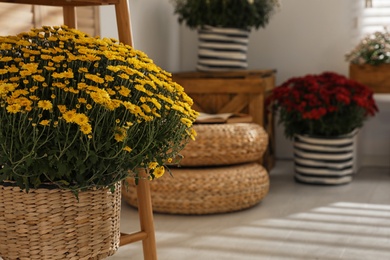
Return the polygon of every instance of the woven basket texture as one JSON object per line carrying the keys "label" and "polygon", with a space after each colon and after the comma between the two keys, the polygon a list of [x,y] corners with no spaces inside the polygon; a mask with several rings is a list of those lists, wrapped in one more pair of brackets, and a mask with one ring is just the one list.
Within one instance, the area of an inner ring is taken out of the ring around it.
{"label": "woven basket texture", "polygon": [[17,187],[5,186],[0,186],[0,259],[39,260],[73,259],[78,260],[103,259],[115,253],[119,246],[120,234],[119,228],[121,197],[121,187],[118,183],[114,193],[107,189],[99,189],[79,192],[79,203],[71,191],[58,189],[31,189],[28,194]]}
{"label": "woven basket texture", "polygon": [[198,124],[194,125],[197,135],[196,140],[189,142],[185,148],[181,152],[183,158],[179,164],[184,167],[205,166],[230,165],[259,161],[262,157],[268,145],[268,135],[262,126],[254,123],[235,123],[233,124]]}
{"label": "woven basket texture", "polygon": [[[256,163],[246,163],[241,165],[207,168],[179,168],[171,169],[173,176],[166,174],[161,177],[150,182],[152,205],[155,212],[175,214],[203,214],[224,213],[236,211],[251,207],[259,203],[267,194],[269,190],[269,179],[267,171],[260,165]],[[132,206],[137,207],[137,196],[133,179],[127,179],[129,186],[123,185],[122,192],[122,196],[127,203]]]}

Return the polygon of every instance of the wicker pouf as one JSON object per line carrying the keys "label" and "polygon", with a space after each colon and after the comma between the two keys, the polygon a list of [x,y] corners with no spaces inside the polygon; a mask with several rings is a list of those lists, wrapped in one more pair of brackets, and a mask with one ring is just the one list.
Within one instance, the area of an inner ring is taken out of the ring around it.
{"label": "wicker pouf", "polygon": [[253,123],[236,123],[232,124],[198,124],[194,125],[197,135],[196,140],[188,143],[186,147],[181,152],[183,158],[180,163],[180,165],[185,167],[204,166],[209,166],[228,165],[259,161],[267,148],[268,142],[268,136],[265,130],[260,125]]}
{"label": "wicker pouf", "polygon": [[[155,212],[177,214],[203,214],[222,213],[236,211],[251,207],[257,204],[267,195],[269,188],[269,180],[267,171],[260,165],[256,163],[247,163],[239,165],[208,168],[176,168],[172,169],[173,177],[167,174],[160,178],[150,182],[151,193],[153,209]],[[132,206],[137,207],[137,197],[133,179],[128,179],[128,185],[127,189],[123,184],[122,196],[126,202]]]}

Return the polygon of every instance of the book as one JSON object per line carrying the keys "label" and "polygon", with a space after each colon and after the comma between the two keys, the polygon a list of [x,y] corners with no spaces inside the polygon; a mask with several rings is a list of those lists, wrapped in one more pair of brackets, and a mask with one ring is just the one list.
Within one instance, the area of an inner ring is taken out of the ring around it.
{"label": "book", "polygon": [[199,116],[198,117],[195,122],[196,123],[202,124],[207,123],[249,123],[253,122],[253,117],[247,114],[237,113],[225,113],[211,114],[200,112]]}

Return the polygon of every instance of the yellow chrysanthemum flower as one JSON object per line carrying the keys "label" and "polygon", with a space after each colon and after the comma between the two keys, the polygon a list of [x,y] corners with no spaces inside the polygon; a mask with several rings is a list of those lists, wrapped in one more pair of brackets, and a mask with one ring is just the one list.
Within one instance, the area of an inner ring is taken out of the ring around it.
{"label": "yellow chrysanthemum flower", "polygon": [[1,56],[0,61],[5,62],[13,61],[11,60],[14,58],[10,57],[2,57]]}
{"label": "yellow chrysanthemum flower", "polygon": [[45,77],[44,77],[40,75],[33,75],[32,78],[36,81],[40,82],[44,82],[46,80]]}
{"label": "yellow chrysanthemum flower", "polygon": [[8,71],[11,73],[15,73],[19,72],[19,68],[15,67],[15,65],[10,65],[12,66],[8,68]]}
{"label": "yellow chrysanthemum flower", "polygon": [[125,151],[129,152],[129,153],[133,150],[128,146],[126,146],[122,149]]}
{"label": "yellow chrysanthemum flower", "polygon": [[93,137],[92,136],[88,134],[92,133],[92,126],[89,124],[82,124],[84,125],[80,125],[80,130],[83,134],[88,135],[88,137],[89,139]]}
{"label": "yellow chrysanthemum flower", "polygon": [[18,104],[14,104],[7,106],[6,109],[9,113],[17,113],[21,111],[21,106]]}
{"label": "yellow chrysanthemum flower", "polygon": [[56,63],[59,63],[63,61],[64,59],[65,61],[65,56],[61,55],[56,56],[52,57],[52,61]]}
{"label": "yellow chrysanthemum flower", "polygon": [[39,124],[43,126],[48,126],[50,124],[50,120],[42,120],[42,122],[41,120]]}
{"label": "yellow chrysanthemum flower", "polygon": [[66,112],[67,110],[67,109],[66,105],[57,105],[57,106],[59,110],[62,114]]}
{"label": "yellow chrysanthemum flower", "polygon": [[[32,72],[25,70],[23,70],[19,72],[20,76],[23,78],[24,78],[31,75],[32,73]],[[26,82],[25,84],[27,84]]]}
{"label": "yellow chrysanthemum flower", "polygon": [[87,103],[87,100],[84,98],[78,98],[78,102],[80,103],[84,103],[82,104]]}
{"label": "yellow chrysanthemum flower", "polygon": [[180,121],[188,127],[191,127],[193,122],[191,122],[193,121],[187,118],[181,118]]}
{"label": "yellow chrysanthemum flower", "polygon": [[9,81],[14,82],[18,82],[20,79],[20,77],[11,77],[10,76]]}
{"label": "yellow chrysanthemum flower", "polygon": [[120,94],[125,97],[128,97],[129,96],[131,92],[130,89],[127,88],[123,86],[121,86],[119,92],[118,90],[119,94]]}
{"label": "yellow chrysanthemum flower", "polygon": [[158,163],[156,162],[151,162],[148,164],[148,168],[151,169],[155,169],[158,165]]}
{"label": "yellow chrysanthemum flower", "polygon": [[114,77],[113,77],[109,75],[105,75],[104,79],[108,82],[111,82],[115,80]]}
{"label": "yellow chrysanthemum flower", "polygon": [[55,72],[52,73],[52,77],[55,78],[61,79],[64,78],[73,78],[74,76],[73,72],[71,71],[73,70],[69,70],[64,72],[59,73]]}
{"label": "yellow chrysanthemum flower", "polygon": [[161,104],[158,102],[156,98],[150,98],[149,101],[153,103],[157,109],[161,109]]}
{"label": "yellow chrysanthemum flower", "polygon": [[80,67],[78,70],[79,73],[87,73],[88,71],[89,70],[85,67]]}
{"label": "yellow chrysanthemum flower", "polygon": [[127,134],[126,129],[118,127],[117,127],[114,135],[114,139],[118,142],[123,142],[127,136]]}
{"label": "yellow chrysanthemum flower", "polygon": [[187,133],[192,140],[195,141],[197,135],[196,131],[192,128],[191,127],[190,131],[186,130]]}
{"label": "yellow chrysanthemum flower", "polygon": [[24,97],[20,97],[20,98],[14,100],[22,106],[25,107],[31,106],[33,102],[30,100]]}
{"label": "yellow chrysanthemum flower", "polygon": [[104,83],[104,79],[96,75],[90,74],[85,74],[85,78],[86,78],[95,82],[99,84],[100,84]]}
{"label": "yellow chrysanthemum flower", "polygon": [[0,95],[7,94],[14,91],[16,87],[15,84],[7,83],[3,84],[1,84],[0,87]]}
{"label": "yellow chrysanthemum flower", "polygon": [[73,122],[80,126],[87,124],[89,121],[89,119],[87,115],[80,113],[76,113],[73,119]]}
{"label": "yellow chrysanthemum flower", "polygon": [[66,122],[71,123],[75,122],[74,121],[75,116],[76,112],[73,110],[69,111],[65,111],[67,112],[63,113],[63,118]]}
{"label": "yellow chrysanthemum flower", "polygon": [[38,101],[38,107],[44,110],[51,110],[53,107],[52,102],[48,100],[42,100]]}
{"label": "yellow chrysanthemum flower", "polygon": [[142,104],[141,106],[144,112],[149,113],[152,111],[150,107],[146,104]]}
{"label": "yellow chrysanthemum flower", "polygon": [[43,60],[51,60],[52,58],[52,56],[51,55],[43,54],[39,57]]}
{"label": "yellow chrysanthemum flower", "polygon": [[95,103],[100,104],[104,104],[102,105],[109,103],[111,100],[109,94],[104,90],[97,89],[97,92],[92,92],[90,93],[90,97],[92,98]]}
{"label": "yellow chrysanthemum flower", "polygon": [[159,178],[163,176],[165,172],[165,167],[163,166],[159,166],[161,167],[157,167],[153,172],[153,173],[155,177],[155,178]]}
{"label": "yellow chrysanthemum flower", "polygon": [[36,91],[38,88],[38,86],[33,86],[31,87],[30,87],[29,91],[32,93]]}

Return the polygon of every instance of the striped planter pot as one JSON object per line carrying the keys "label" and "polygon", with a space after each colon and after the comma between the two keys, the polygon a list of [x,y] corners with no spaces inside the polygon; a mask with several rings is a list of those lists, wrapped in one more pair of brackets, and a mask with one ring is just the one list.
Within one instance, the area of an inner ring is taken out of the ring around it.
{"label": "striped planter pot", "polygon": [[206,26],[198,31],[198,37],[199,41],[198,50],[198,58],[197,71],[216,71],[239,70],[247,69],[247,53],[249,37],[249,31],[233,28],[223,28]]}
{"label": "striped planter pot", "polygon": [[294,152],[295,174],[295,179],[300,182],[315,184],[345,184],[352,181],[353,168],[354,140],[355,133],[351,133],[351,134],[338,137],[325,138],[296,135],[294,139]]}

